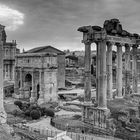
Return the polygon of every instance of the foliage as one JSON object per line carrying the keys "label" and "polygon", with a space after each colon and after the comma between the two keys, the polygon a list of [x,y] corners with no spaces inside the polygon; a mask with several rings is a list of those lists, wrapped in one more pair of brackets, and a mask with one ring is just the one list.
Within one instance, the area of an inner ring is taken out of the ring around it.
{"label": "foliage", "polygon": [[48,116],[53,117],[55,116],[54,111],[50,109],[45,108],[43,109],[44,111],[44,115]]}
{"label": "foliage", "polygon": [[18,106],[20,109],[22,106],[22,102],[20,101],[15,101],[14,104]]}
{"label": "foliage", "polygon": [[31,111],[30,114],[31,118],[34,120],[36,120],[40,118],[41,116],[41,114],[39,110],[35,109]]}

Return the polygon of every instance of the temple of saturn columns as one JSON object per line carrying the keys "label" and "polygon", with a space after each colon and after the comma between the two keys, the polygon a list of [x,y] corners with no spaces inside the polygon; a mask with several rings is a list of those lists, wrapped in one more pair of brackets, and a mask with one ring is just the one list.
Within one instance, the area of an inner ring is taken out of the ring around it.
{"label": "temple of saturn columns", "polygon": [[[138,34],[132,34],[122,29],[122,27],[118,19],[112,19],[104,22],[104,24],[103,28],[102,28],[98,26],[84,26],[79,28],[78,31],[82,32],[83,34],[83,38],[82,43],[84,43],[85,47],[85,84],[84,88],[85,90],[85,94],[84,103],[81,104],[83,111],[82,110],[83,115],[82,118],[84,122],[89,122],[100,127],[106,127],[106,123],[107,117],[110,111],[107,107],[107,101],[113,99],[112,86],[112,47],[115,46],[117,51],[117,65],[116,69],[117,73],[116,82],[116,92],[117,94],[115,98],[122,98],[130,93],[131,88],[130,81],[129,72],[130,74],[130,52],[132,52],[132,93],[137,93],[137,59],[136,55],[138,46],[140,43],[140,38]],[[93,104],[91,101],[91,46],[92,42],[96,44],[97,51],[96,60],[96,97],[97,107],[93,106]],[[122,79],[122,56],[123,52],[122,49],[123,45],[125,48],[125,74],[127,75],[125,78],[125,91],[123,94],[122,89],[122,84],[123,86]],[[132,51],[130,50],[132,47]]]}

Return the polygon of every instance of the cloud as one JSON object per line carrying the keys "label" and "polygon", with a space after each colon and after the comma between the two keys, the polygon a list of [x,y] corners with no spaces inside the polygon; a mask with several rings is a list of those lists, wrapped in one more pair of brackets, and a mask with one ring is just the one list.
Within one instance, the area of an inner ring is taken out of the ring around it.
{"label": "cloud", "polygon": [[18,11],[19,10],[12,9],[9,7],[5,5],[1,4],[0,5],[0,20],[1,24],[5,25],[7,30],[12,31],[16,30],[19,26],[24,24],[24,14]]}

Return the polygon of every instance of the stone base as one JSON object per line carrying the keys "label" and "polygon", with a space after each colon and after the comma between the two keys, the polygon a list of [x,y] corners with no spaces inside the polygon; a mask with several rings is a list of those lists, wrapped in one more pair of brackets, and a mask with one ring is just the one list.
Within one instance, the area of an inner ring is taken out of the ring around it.
{"label": "stone base", "polygon": [[31,97],[30,99],[30,103],[35,103],[36,102],[36,98],[35,97]]}
{"label": "stone base", "polygon": [[120,97],[116,96],[115,95],[115,99],[123,99],[123,96]]}
{"label": "stone base", "polygon": [[43,104],[45,102],[44,99],[45,98],[39,98],[37,102],[38,102],[38,105]]}

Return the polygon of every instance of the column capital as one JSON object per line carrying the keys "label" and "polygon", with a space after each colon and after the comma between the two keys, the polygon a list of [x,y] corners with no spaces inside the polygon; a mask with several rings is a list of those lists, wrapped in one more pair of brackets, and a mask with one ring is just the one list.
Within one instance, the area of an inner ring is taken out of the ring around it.
{"label": "column capital", "polygon": [[116,44],[113,42],[107,41],[106,44],[107,46],[111,46]]}
{"label": "column capital", "polygon": [[127,47],[131,47],[133,45],[129,44],[125,44],[124,46]]}
{"label": "column capital", "polygon": [[133,44],[132,47],[133,48],[138,48],[138,45],[137,44]]}
{"label": "column capital", "polygon": [[118,47],[121,47],[125,44],[121,43],[116,43],[114,44]]}

